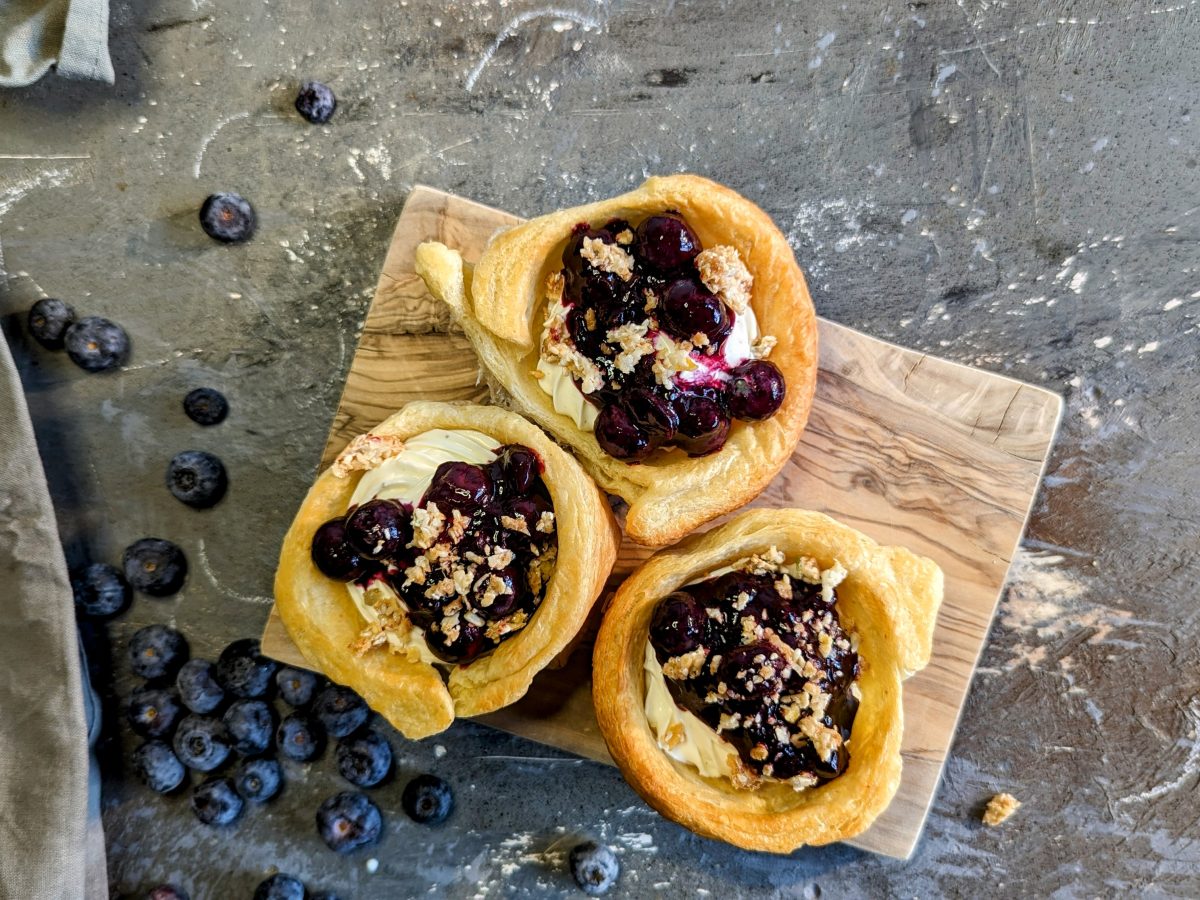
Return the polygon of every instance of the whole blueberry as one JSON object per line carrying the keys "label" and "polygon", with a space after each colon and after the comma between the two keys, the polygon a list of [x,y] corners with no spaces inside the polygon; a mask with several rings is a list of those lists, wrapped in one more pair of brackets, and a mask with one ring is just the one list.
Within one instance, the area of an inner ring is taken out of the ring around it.
{"label": "whole blueberry", "polygon": [[134,673],[143,678],[154,679],[174,676],[188,658],[188,648],[186,640],[180,632],[168,626],[160,624],[153,624],[137,630],[130,640],[129,651],[131,666]]}
{"label": "whole blueberry", "polygon": [[197,509],[213,507],[224,496],[228,483],[226,471],[219,457],[205,451],[187,450],[179,453],[169,463],[166,474],[166,484],[171,493],[182,502]]}
{"label": "whole blueberry", "polygon": [[317,695],[312,710],[330,736],[339,739],[351,734],[366,722],[369,712],[368,707],[359,695],[350,688],[339,685],[330,684]]}
{"label": "whole blueberry", "polygon": [[318,833],[330,849],[340,853],[345,853],[378,840],[382,830],[382,820],[379,809],[367,796],[357,792],[340,792],[324,801],[317,810],[316,819]]}
{"label": "whole blueberry", "polygon": [[295,708],[304,708],[311,702],[319,681],[316,673],[288,666],[279,669],[275,677],[279,695],[286,703]]}
{"label": "whole blueberry", "polygon": [[278,873],[261,882],[256,888],[252,900],[305,900],[306,892],[304,884],[296,877],[282,873]]}
{"label": "whole blueberry", "polygon": [[182,703],[193,713],[206,714],[216,709],[225,700],[225,692],[216,679],[215,667],[208,660],[194,659],[184,664],[177,675],[176,686]]}
{"label": "whole blueberry", "polygon": [[89,316],[75,322],[68,327],[65,333],[64,342],[68,355],[74,363],[89,372],[98,372],[113,369],[123,364],[128,357],[130,346],[129,336],[121,326],[105,318],[94,316]]}
{"label": "whole blueberry", "polygon": [[188,392],[183,401],[183,407],[187,416],[199,425],[208,426],[217,424],[224,420],[228,413],[228,403],[224,395],[214,389],[205,387],[200,387]]}
{"label": "whole blueberry", "polygon": [[147,895],[146,900],[190,900],[189,894],[181,888],[168,884],[161,884],[151,889]]}
{"label": "whole blueberry", "polygon": [[126,548],[123,555],[123,565],[126,578],[133,587],[151,596],[162,597],[174,594],[182,587],[187,575],[187,560],[182,550],[172,542],[157,538],[142,538]]}
{"label": "whole blueberry", "polygon": [[234,776],[235,788],[244,799],[259,803],[267,802],[277,794],[282,784],[283,776],[281,767],[277,760],[262,757],[244,760],[238,767]]}
{"label": "whole blueberry", "polygon": [[83,616],[95,618],[108,618],[124,610],[129,604],[132,594],[130,587],[121,573],[113,566],[102,563],[94,563],[89,565],[72,579],[74,599],[77,609]]}
{"label": "whole blueberry", "polygon": [[569,865],[573,878],[581,889],[590,896],[601,896],[614,887],[618,879],[620,870],[618,860],[610,848],[592,841],[587,841],[572,848],[569,855]]}
{"label": "whole blueberry", "polygon": [[231,192],[218,192],[207,197],[200,208],[199,217],[202,228],[209,237],[224,243],[233,243],[248,240],[253,234],[257,225],[257,217],[252,205],[241,195]]}
{"label": "whole blueberry", "polygon": [[63,347],[65,331],[75,320],[75,311],[70,305],[59,299],[43,298],[35,303],[31,308],[28,315],[28,328],[33,337],[48,349],[57,350]]}
{"label": "whole blueberry", "polygon": [[765,360],[749,360],[732,369],[727,387],[727,403],[730,414],[735,418],[754,421],[768,418],[778,410],[786,395],[786,387],[782,373],[773,363]]}
{"label": "whole blueberry", "polygon": [[261,655],[259,640],[251,638],[236,640],[225,648],[218,659],[216,670],[218,681],[231,693],[237,697],[251,699],[263,697],[268,692],[277,663]]}
{"label": "whole blueberry", "polygon": [[700,242],[685,220],[681,216],[672,214],[662,214],[648,217],[639,224],[636,231],[634,249],[639,260],[652,269],[661,272],[670,272],[691,262],[701,251]]}
{"label": "whole blueberry", "polygon": [[234,749],[242,755],[251,756],[263,753],[270,747],[274,729],[274,717],[272,709],[267,703],[261,700],[236,700],[226,711],[223,717],[223,721],[232,740]]}
{"label": "whole blueberry", "polygon": [[219,720],[189,714],[181,721],[176,731],[173,744],[175,752],[181,762],[190,768],[202,772],[210,772],[223,764],[230,754],[231,747],[228,733],[223,723]]}
{"label": "whole blueberry", "polygon": [[133,758],[134,770],[142,781],[155,792],[165,794],[177,789],[186,778],[186,769],[167,744],[159,740],[150,740],[140,746],[134,751]]}
{"label": "whole blueberry", "polygon": [[391,771],[393,758],[392,749],[387,740],[375,731],[367,731],[348,738],[339,743],[335,756],[337,768],[342,777],[356,786],[366,788],[372,787],[380,783]]}
{"label": "whole blueberry", "polygon": [[215,826],[229,825],[241,814],[244,804],[242,798],[238,795],[232,781],[228,778],[209,778],[195,788],[191,801],[192,809],[199,820],[205,824]]}
{"label": "whole blueberry", "polygon": [[324,745],[324,731],[320,724],[304,713],[293,713],[281,720],[276,733],[276,742],[279,753],[290,759],[301,762],[307,762],[319,755]]}
{"label": "whole blueberry", "polygon": [[362,557],[380,560],[394,558],[403,552],[405,547],[412,539],[411,519],[407,510],[399,502],[379,498],[366,501],[345,518],[345,536]]}
{"label": "whole blueberry", "polygon": [[453,810],[454,800],[452,791],[448,783],[434,775],[424,774],[409,781],[402,794],[402,804],[405,811],[415,822],[428,825],[436,825],[446,820]]}
{"label": "whole blueberry", "polygon": [[127,716],[131,726],[137,734],[152,738],[163,737],[169,734],[179,718],[181,711],[176,698],[169,690],[153,687],[144,687],[136,690],[131,694],[127,710]]}
{"label": "whole blueberry", "polygon": [[329,578],[342,581],[353,581],[365,574],[370,564],[353,546],[348,540],[345,517],[337,517],[322,524],[315,532],[311,546],[311,556],[316,567]]}
{"label": "whole blueberry", "polygon": [[337,103],[335,95],[329,87],[323,83],[311,80],[302,83],[295,102],[295,106],[300,115],[309,122],[315,124],[324,124],[328,122],[335,112]]}

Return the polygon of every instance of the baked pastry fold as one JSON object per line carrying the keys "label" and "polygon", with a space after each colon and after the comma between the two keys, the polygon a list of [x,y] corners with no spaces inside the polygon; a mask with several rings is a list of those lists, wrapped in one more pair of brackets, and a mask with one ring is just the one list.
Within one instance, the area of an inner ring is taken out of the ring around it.
{"label": "baked pastry fold", "polygon": [[584,624],[614,565],[620,532],[605,498],[575,460],[535,426],[514,413],[494,407],[414,401],[373,429],[369,434],[406,440],[435,429],[477,431],[504,444],[520,444],[535,451],[543,465],[541,478],[549,492],[557,523],[558,556],[539,606],[524,628],[469,664],[450,666],[447,678],[433,665],[390,650],[386,645],[359,654],[352,650],[366,624],[343,583],[325,576],[312,561],[311,549],[314,533],[326,521],[345,514],[363,471],[335,474],[345,469],[336,463],[320,475],[306,497],[284,539],[275,582],[276,607],[289,634],[308,662],[337,682],[357,690],[369,704],[408,738],[421,738],[447,729],[456,716],[476,716],[510,705],[526,693],[534,676],[567,649]]}
{"label": "baked pastry fold", "polygon": [[[764,489],[793,451],[810,413],[817,370],[817,328],[815,314],[803,277],[785,237],[761,209],[728,188],[691,174],[650,178],[640,188],[619,197],[545,215],[495,235],[472,272],[456,251],[438,243],[424,243],[416,250],[416,268],[434,296],[448,304],[484,366],[511,398],[511,405],[569,447],[601,487],[629,503],[624,529],[632,540],[651,547],[671,543],[719,515],[744,505]],[[781,407],[766,420],[734,422],[723,447],[709,456],[691,458],[678,449],[656,452],[640,465],[630,465],[603,452],[592,432],[581,429],[572,418],[555,410],[553,399],[538,385],[539,333],[546,309],[544,290],[548,276],[559,271],[561,251],[579,222],[596,227],[615,218],[633,220],[669,210],[681,213],[706,247],[726,246],[736,249],[753,279],[751,306],[762,332],[777,339],[769,359],[782,373],[787,391]]]}
{"label": "baked pastry fold", "polygon": [[[658,812],[700,834],[753,850],[787,853],[803,845],[819,845],[850,838],[864,831],[888,806],[901,781],[902,681],[929,662],[937,612],[942,599],[943,575],[937,565],[902,548],[881,546],[866,536],[820,513],[791,509],[757,509],[743,513],[719,527],[655,554],[624,582],[606,611],[594,650],[593,696],[598,722],[610,752],[630,784]],[[720,568],[775,547],[789,560],[809,556],[823,569],[840,564],[847,572],[837,591],[837,610],[843,623],[858,634],[860,700],[848,743],[852,756],[847,770],[831,780],[799,792],[786,783],[765,781],[753,790],[735,788],[729,778],[703,778],[695,768],[670,756],[660,747],[645,713],[646,684],[643,661],[652,615],[660,599]]]}

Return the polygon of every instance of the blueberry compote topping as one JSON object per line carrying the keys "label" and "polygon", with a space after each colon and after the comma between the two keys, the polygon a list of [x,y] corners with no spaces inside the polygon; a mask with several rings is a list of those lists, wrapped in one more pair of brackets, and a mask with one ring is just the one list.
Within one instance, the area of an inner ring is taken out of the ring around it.
{"label": "blueberry compote topping", "polygon": [[[541,477],[542,463],[533,451],[519,444],[497,448],[495,460],[482,466],[464,462],[444,462],[435,471],[428,490],[415,505],[375,498],[318,528],[311,548],[315,564],[326,576],[360,585],[377,616],[353,647],[359,653],[384,644],[392,631],[403,635],[410,622],[423,630],[430,651],[445,662],[468,663],[526,626],[539,604],[556,559],[557,541],[552,503]],[[398,609],[388,593],[370,590],[380,580],[392,588],[404,607]]]}
{"label": "blueberry compote topping", "polygon": [[763,358],[775,341],[769,338],[725,352],[738,317],[748,312],[751,276],[733,247],[719,246],[705,250],[684,217],[670,210],[635,224],[617,218],[598,229],[583,223],[575,228],[562,253],[563,269],[550,277],[546,290],[550,301],[542,347],[543,358],[566,369],[585,398],[600,409],[593,428],[598,443],[610,456],[635,464],[660,448],[677,447],[692,456],[703,456],[721,449],[728,436],[732,419],[762,420],[776,412],[784,401],[785,387],[781,370]]}
{"label": "blueberry compote topping", "polygon": [[735,748],[743,766],[731,774],[736,785],[753,788],[763,777],[787,781],[799,790],[836,777],[849,766],[847,742],[858,705],[856,640],[842,628],[836,606],[837,596],[828,573],[818,573],[812,561],[786,567],[775,548],[767,555],[748,558],[730,572],[683,588],[659,601],[650,626],[650,641],[675,704],[699,717]]}

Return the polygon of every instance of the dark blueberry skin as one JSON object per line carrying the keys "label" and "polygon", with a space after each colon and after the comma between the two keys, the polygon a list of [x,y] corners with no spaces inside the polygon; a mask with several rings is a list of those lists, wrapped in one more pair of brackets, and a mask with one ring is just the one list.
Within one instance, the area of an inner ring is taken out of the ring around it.
{"label": "dark blueberry skin", "polygon": [[304,884],[296,877],[282,873],[278,873],[261,882],[256,888],[252,900],[306,900],[306,890]]}
{"label": "dark blueberry skin", "polygon": [[676,591],[662,600],[655,610],[650,628],[650,640],[662,659],[681,655],[693,651],[704,642],[708,616],[704,605],[686,591]]}
{"label": "dark blueberry skin", "polygon": [[301,762],[306,762],[318,757],[324,746],[324,730],[320,723],[303,713],[292,713],[281,721],[276,733],[276,741],[278,752],[290,759]]}
{"label": "dark blueberry skin", "polygon": [[542,471],[542,464],[535,452],[521,445],[505,445],[497,450],[497,458],[488,465],[488,472],[496,499],[520,496],[529,493]]}
{"label": "dark blueberry skin", "polygon": [[689,340],[698,333],[704,333],[713,348],[726,338],[732,329],[733,319],[724,303],[700,284],[689,279],[680,279],[671,283],[663,293],[657,312],[659,322],[669,334],[681,340]]}
{"label": "dark blueberry skin", "polygon": [[333,579],[347,582],[357,580],[369,570],[371,564],[350,543],[347,536],[345,519],[339,517],[328,521],[318,528],[314,535],[311,550],[312,561],[322,573]]}
{"label": "dark blueberry skin", "polygon": [[605,406],[598,415],[594,427],[594,434],[601,449],[614,458],[628,462],[637,462],[647,457],[654,449],[654,444],[649,434],[640,429],[629,412],[620,402],[614,402]]}
{"label": "dark blueberry skin", "polygon": [[730,429],[730,420],[716,400],[700,394],[683,393],[677,396],[674,404],[679,414],[680,424],[674,441],[692,457],[704,456],[720,450],[724,445]]}
{"label": "dark blueberry skin", "polygon": [[273,798],[281,788],[283,780],[283,772],[277,760],[266,758],[251,758],[243,761],[238,767],[234,775],[235,788],[241,797],[252,802],[263,803]]}
{"label": "dark blueberry skin", "polygon": [[650,269],[663,273],[679,269],[691,262],[701,251],[701,245],[695,234],[681,216],[670,214],[661,214],[648,217],[640,223],[636,230],[633,251],[636,258]]}
{"label": "dark blueberry skin", "polygon": [[619,878],[620,868],[618,860],[610,848],[588,840],[572,848],[568,857],[571,874],[578,886],[589,896],[601,896],[613,888]]}
{"label": "dark blueberry skin", "polygon": [[92,563],[71,580],[76,608],[81,615],[92,618],[109,618],[123,611],[131,600],[132,592],[123,575],[113,566],[102,563]]}
{"label": "dark blueberry skin", "polygon": [[156,738],[168,736],[182,713],[176,697],[169,691],[161,688],[145,687],[135,690],[130,698],[127,710],[128,721],[135,732],[143,737]]}
{"label": "dark blueberry skin", "polygon": [[317,695],[313,705],[313,712],[331,737],[341,739],[354,732],[366,722],[369,714],[369,708],[359,695],[348,687],[330,684]]}
{"label": "dark blueberry skin", "polygon": [[202,772],[210,772],[222,765],[229,756],[231,748],[229,737],[223,723],[219,720],[190,715],[181,720],[175,735],[173,744],[175,752],[180,761],[189,768]]}
{"label": "dark blueberry skin", "polygon": [[[762,641],[739,646],[725,653],[718,671],[721,679],[728,685],[729,697],[734,700],[754,700],[776,693],[779,689],[783,670],[787,667],[787,663],[769,642]],[[763,666],[774,669],[774,674],[763,678],[758,682],[749,682],[748,678],[753,675],[759,675]],[[755,658],[760,655],[766,658],[766,664],[755,662]]]}
{"label": "dark blueberry skin", "polygon": [[239,817],[244,806],[243,800],[237,793],[232,781],[228,778],[209,778],[194,789],[191,802],[192,808],[199,821],[212,826],[222,826],[231,824]]}
{"label": "dark blueberry skin", "polygon": [[452,509],[457,509],[468,517],[491,499],[492,489],[491,481],[484,469],[479,466],[464,462],[444,462],[435,470],[430,486],[421,500],[421,506],[434,502],[440,511],[449,518]]}
{"label": "dark blueberry skin", "polygon": [[635,427],[649,436],[654,444],[668,443],[673,440],[677,431],[680,419],[677,411],[663,394],[644,387],[631,387],[620,394],[620,402]]}
{"label": "dark blueberry skin", "polygon": [[151,596],[164,597],[176,593],[183,585],[188,571],[187,560],[182,550],[173,543],[159,538],[144,538],[126,548],[123,555],[123,565],[126,578],[134,588]]}
{"label": "dark blueberry skin", "polygon": [[365,558],[379,560],[394,559],[402,553],[406,545],[412,539],[411,516],[401,503],[386,499],[372,499],[357,507],[345,520],[345,535],[352,548]]}
{"label": "dark blueberry skin", "polygon": [[146,679],[173,678],[188,658],[188,648],[186,640],[180,632],[163,624],[154,624],[142,628],[135,632],[130,641],[129,652],[131,667],[134,673]]}
{"label": "dark blueberry skin", "polygon": [[187,450],[179,453],[169,463],[166,474],[166,483],[172,495],[182,502],[194,508],[201,509],[212,507],[224,496],[228,486],[228,478],[222,462],[218,457],[205,451]]}
{"label": "dark blueberry skin", "polygon": [[239,194],[230,192],[218,192],[207,197],[200,208],[199,217],[201,226],[207,235],[215,240],[225,243],[234,243],[248,240],[254,234],[257,224],[256,214],[251,204]]}
{"label": "dark blueberry skin", "polygon": [[318,677],[314,672],[286,666],[279,669],[275,677],[277,687],[279,695],[284,701],[294,708],[306,708],[312,700],[319,682]]}
{"label": "dark blueberry skin", "polygon": [[223,721],[233,743],[234,748],[240,755],[253,756],[264,752],[270,747],[275,727],[274,715],[271,706],[261,700],[238,700],[231,704],[223,716]]}
{"label": "dark blueberry skin", "polygon": [[366,731],[343,740],[338,746],[335,755],[337,768],[342,777],[357,787],[368,788],[378,785],[391,771],[393,759],[392,749],[388,741],[375,731]]}
{"label": "dark blueberry skin", "polygon": [[228,692],[239,698],[252,699],[264,697],[268,692],[278,664],[260,654],[260,645],[258,639],[249,638],[235,641],[225,648],[218,659],[216,670],[217,679]]}
{"label": "dark blueberry skin", "polygon": [[453,793],[448,783],[434,775],[424,774],[409,781],[402,794],[402,805],[408,816],[416,822],[427,825],[436,825],[445,821],[453,811],[454,803]]}
{"label": "dark blueberry skin", "polygon": [[786,389],[784,378],[777,366],[767,360],[751,360],[741,364],[730,371],[730,379],[726,387],[728,409],[731,416],[738,419],[756,421],[768,418],[778,410],[785,399]]}
{"label": "dark blueberry skin", "polygon": [[347,853],[378,840],[382,830],[382,819],[378,808],[366,795],[356,792],[341,792],[324,801],[317,810],[316,819],[318,834],[333,851],[340,853]]}
{"label": "dark blueberry skin", "polygon": [[31,308],[28,315],[28,328],[33,337],[47,349],[57,350],[64,346],[64,336],[67,329],[75,320],[75,311],[70,305],[59,299],[43,298],[35,303]]}
{"label": "dark blueberry skin", "polygon": [[431,651],[442,660],[453,663],[463,663],[471,661],[493,646],[486,637],[485,628],[463,620],[456,635],[453,640],[448,640],[440,632],[432,630],[426,632],[426,640]]}
{"label": "dark blueberry skin", "polygon": [[302,83],[295,101],[295,108],[304,119],[313,124],[325,124],[331,119],[336,109],[337,103],[335,95],[329,87],[323,83],[310,80]]}
{"label": "dark blueberry skin", "polygon": [[203,426],[210,426],[218,424],[227,417],[229,406],[224,395],[212,388],[202,387],[191,390],[185,397],[182,405],[186,415],[195,422]]}
{"label": "dark blueberry skin", "polygon": [[88,372],[99,372],[114,369],[124,364],[130,353],[130,341],[128,335],[120,325],[102,317],[90,316],[76,321],[67,328],[64,337],[64,345],[69,356],[74,363]]}
{"label": "dark blueberry skin", "polygon": [[219,707],[225,699],[225,692],[217,680],[215,667],[210,661],[199,659],[193,659],[184,664],[176,677],[176,685],[182,704],[194,713],[203,714],[210,713]]}
{"label": "dark blueberry skin", "polygon": [[152,790],[161,794],[166,794],[178,788],[186,779],[186,770],[169,746],[161,740],[151,740],[141,745],[134,751],[133,758],[134,770],[142,781]]}
{"label": "dark blueberry skin", "polygon": [[162,884],[151,889],[147,896],[146,900],[190,900],[189,894],[182,889],[168,884]]}

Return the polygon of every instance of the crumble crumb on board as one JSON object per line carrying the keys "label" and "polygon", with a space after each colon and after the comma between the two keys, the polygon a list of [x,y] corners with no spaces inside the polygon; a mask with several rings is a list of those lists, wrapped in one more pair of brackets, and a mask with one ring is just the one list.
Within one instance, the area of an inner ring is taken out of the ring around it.
{"label": "crumble crumb on board", "polygon": [[1006,820],[1022,805],[1013,795],[1006,793],[998,793],[990,799],[984,812],[982,818],[983,823],[990,827],[998,826]]}

